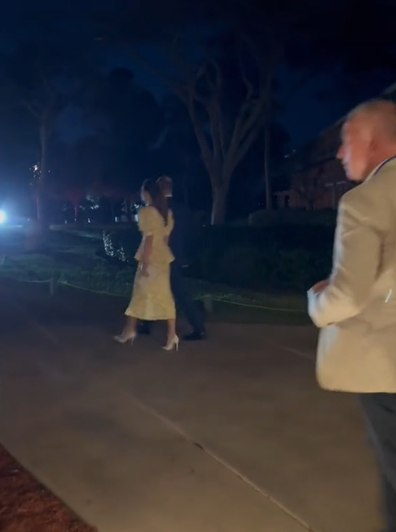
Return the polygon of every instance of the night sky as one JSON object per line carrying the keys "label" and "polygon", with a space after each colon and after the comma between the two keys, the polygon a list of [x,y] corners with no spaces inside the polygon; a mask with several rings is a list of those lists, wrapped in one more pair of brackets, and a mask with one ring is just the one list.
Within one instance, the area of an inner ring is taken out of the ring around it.
{"label": "night sky", "polygon": [[[335,96],[340,92],[336,82],[338,74],[335,69],[308,83],[297,92],[283,114],[281,120],[291,138],[291,144],[296,147],[300,146],[313,139],[323,130],[330,126],[348,112],[352,106],[363,100],[369,99],[377,96],[396,81],[396,77],[388,73],[375,73],[364,75],[359,83],[357,79],[358,90],[356,99],[340,94]],[[159,82],[158,78],[147,73],[144,67],[138,66],[125,57],[121,55],[117,57],[113,56],[109,62],[109,66],[125,66],[133,70],[139,83],[146,87],[159,99],[167,94],[167,89]],[[282,75],[285,92],[289,86],[296,84],[296,80],[290,72],[286,72]],[[330,99],[321,96],[324,91],[332,91],[334,97]]]}
{"label": "night sky", "polygon": [[[340,93],[337,84],[337,72],[335,71],[322,76],[309,84],[298,92],[293,100],[293,104],[288,106],[282,118],[284,124],[291,137],[293,146],[297,147],[316,137],[322,130],[326,129],[341,118],[355,105],[364,100],[379,96],[385,89],[396,81],[396,75],[380,73],[373,73],[362,76],[361,82],[357,81],[358,90],[356,97],[349,97]],[[331,99],[326,99],[319,97],[324,90],[331,91],[335,96]]]}
{"label": "night sky", "polygon": [[[356,81],[356,89],[355,98],[351,98],[344,94],[337,85],[338,72],[331,71],[303,87],[295,96],[283,115],[281,120],[290,135],[293,146],[298,146],[316,137],[318,133],[342,117],[351,106],[364,99],[376,96],[395,81],[391,74],[377,73],[371,73]],[[0,47],[3,52],[10,50],[17,39],[24,35],[24,27],[20,22],[21,14],[34,12],[39,13],[53,9],[54,3],[48,0],[37,0],[32,7],[32,2],[28,0],[17,0],[0,8]],[[163,98],[167,92],[161,81],[149,73],[141,66],[136,65],[124,54],[113,53],[107,57],[107,65],[109,69],[116,67],[128,67],[134,71],[138,82],[149,90],[159,99]],[[64,139],[71,140],[85,135],[87,131],[78,112],[74,109],[69,109],[60,121],[60,133]],[[84,0],[84,9],[88,10],[105,8],[112,4],[111,0]],[[81,3],[77,0],[59,0],[56,7],[58,11],[75,7],[81,7]],[[281,78],[285,89],[294,81],[290,73],[286,71]],[[329,99],[320,96],[324,91],[333,93],[333,97]],[[157,58],[153,57],[154,63]]]}

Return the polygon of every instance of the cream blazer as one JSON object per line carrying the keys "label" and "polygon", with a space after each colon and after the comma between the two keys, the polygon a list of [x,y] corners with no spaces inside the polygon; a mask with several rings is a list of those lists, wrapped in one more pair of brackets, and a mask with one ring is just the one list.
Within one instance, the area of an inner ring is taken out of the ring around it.
{"label": "cream blazer", "polygon": [[316,296],[311,289],[308,293],[308,309],[310,317],[320,330],[317,352],[317,376],[320,386],[328,390],[363,393],[396,393],[396,160],[392,159],[383,165],[362,184],[346,193],[340,201],[333,255],[333,265],[328,287]]}

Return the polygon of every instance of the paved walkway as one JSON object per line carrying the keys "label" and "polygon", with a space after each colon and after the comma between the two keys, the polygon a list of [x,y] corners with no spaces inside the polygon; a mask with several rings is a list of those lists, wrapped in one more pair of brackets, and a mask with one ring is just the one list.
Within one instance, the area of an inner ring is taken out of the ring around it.
{"label": "paved walkway", "polygon": [[310,328],[213,325],[209,342],[182,346],[180,353],[164,353],[160,348],[163,332],[160,326],[152,338],[141,338],[133,348],[112,344],[110,334],[119,328],[123,302],[77,291],[62,291],[51,300],[47,287],[0,284],[0,318],[0,441],[34,474],[87,521],[98,526],[100,532],[303,532],[308,529],[318,532],[374,532],[378,527],[376,508],[376,479],[372,455],[366,444],[363,422],[353,396],[324,393],[316,387],[312,358],[315,336]]}

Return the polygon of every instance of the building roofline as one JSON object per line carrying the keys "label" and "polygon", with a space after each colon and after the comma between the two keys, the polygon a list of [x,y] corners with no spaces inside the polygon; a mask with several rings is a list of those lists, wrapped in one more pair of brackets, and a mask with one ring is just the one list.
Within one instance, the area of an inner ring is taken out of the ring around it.
{"label": "building roofline", "polygon": [[386,95],[394,91],[396,91],[396,82],[390,86],[381,93],[384,95]]}
{"label": "building roofline", "polygon": [[[396,91],[396,82],[395,82],[380,93],[380,96],[385,96],[395,91]],[[324,132],[338,125],[346,119],[347,114],[345,114],[335,122],[324,130],[322,131]],[[320,135],[322,132],[318,134]]]}
{"label": "building roofline", "polygon": [[[316,141],[317,141],[319,137],[325,134],[330,130],[342,124],[347,116],[347,114],[346,114],[341,117],[338,120],[319,132],[317,136],[309,141],[308,141],[303,145],[296,149],[297,152],[299,152]],[[396,82],[395,82],[380,93],[380,96],[385,96],[395,91],[396,93]]]}

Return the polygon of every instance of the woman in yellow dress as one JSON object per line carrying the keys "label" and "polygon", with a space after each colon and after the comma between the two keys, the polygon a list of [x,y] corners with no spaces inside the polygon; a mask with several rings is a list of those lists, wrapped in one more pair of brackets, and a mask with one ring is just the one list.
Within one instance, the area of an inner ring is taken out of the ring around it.
{"label": "woman in yellow dress", "polygon": [[142,198],[146,206],[141,209],[139,215],[139,228],[142,235],[142,241],[134,258],[138,261],[138,267],[134,282],[132,297],[129,305],[125,312],[127,322],[121,335],[114,337],[119,343],[133,342],[137,335],[137,320],[151,321],[166,320],[168,333],[167,342],[163,349],[170,351],[178,348],[179,340],[176,334],[176,313],[174,299],[171,291],[170,280],[170,263],[175,259],[168,245],[169,236],[174,226],[173,214],[168,208],[168,204],[156,180],[149,179],[144,182],[141,190]]}

